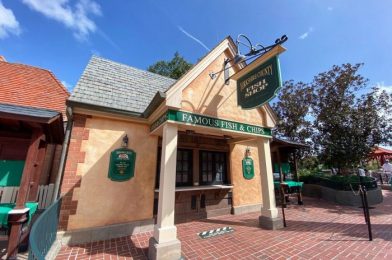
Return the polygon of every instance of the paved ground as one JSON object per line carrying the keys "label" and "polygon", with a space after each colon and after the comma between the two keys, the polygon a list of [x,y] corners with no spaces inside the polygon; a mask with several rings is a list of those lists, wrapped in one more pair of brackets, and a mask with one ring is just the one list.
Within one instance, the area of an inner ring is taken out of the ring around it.
{"label": "paved ground", "polygon": [[[237,216],[229,215],[177,225],[179,238],[182,243],[183,256],[189,259],[340,259],[392,259],[392,191],[384,191],[384,202],[371,211],[371,218],[374,240],[369,243],[367,230],[361,209],[336,205],[321,200],[304,197],[305,206],[290,205],[286,212],[288,227],[278,231],[271,231],[263,230],[258,227],[258,214],[254,213]],[[148,247],[148,239],[153,235],[149,232],[134,236],[82,245],[62,248],[57,259],[146,259]],[[206,239],[199,238],[196,233],[219,227],[231,226],[236,231],[232,233]]]}

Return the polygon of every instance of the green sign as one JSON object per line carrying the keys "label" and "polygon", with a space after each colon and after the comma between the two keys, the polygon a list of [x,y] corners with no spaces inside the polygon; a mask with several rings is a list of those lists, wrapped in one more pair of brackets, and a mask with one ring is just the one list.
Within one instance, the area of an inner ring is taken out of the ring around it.
{"label": "green sign", "polygon": [[191,125],[195,125],[207,127],[223,129],[238,132],[248,133],[261,136],[272,136],[272,132],[270,128],[266,128],[258,126],[246,124],[238,122],[221,119],[211,117],[202,115],[195,114],[187,112],[171,110],[169,110],[152,124],[150,130],[152,131],[158,127],[166,121],[171,121],[178,122]]}
{"label": "green sign", "polygon": [[254,108],[259,107],[266,103],[270,100],[275,97],[278,91],[281,87],[281,79],[279,61],[277,56],[276,56],[268,60],[237,80],[237,89],[238,105],[245,109],[250,109]]}
{"label": "green sign", "polygon": [[242,161],[242,166],[243,174],[244,178],[249,180],[253,178],[254,176],[254,164],[253,159],[249,157],[245,157]]}
{"label": "green sign", "polygon": [[125,148],[121,148],[115,150],[111,152],[110,158],[109,169],[108,177],[113,181],[125,181],[130,179],[134,176],[134,172],[136,159],[136,153],[132,150]]}

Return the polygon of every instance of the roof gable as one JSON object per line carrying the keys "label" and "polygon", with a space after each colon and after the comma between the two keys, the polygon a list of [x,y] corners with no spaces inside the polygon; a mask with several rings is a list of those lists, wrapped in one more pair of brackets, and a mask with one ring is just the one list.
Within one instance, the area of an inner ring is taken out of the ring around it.
{"label": "roof gable", "polygon": [[[181,107],[181,94],[183,89],[187,87],[190,83],[204,71],[205,71],[210,64],[224,52],[227,51],[233,56],[234,56],[236,49],[235,45],[233,41],[229,35],[213,49],[204,57],[189,71],[184,75],[174,84],[166,91],[166,105],[170,107],[179,108]],[[239,69],[243,67],[242,63],[235,66]]]}
{"label": "roof gable", "polygon": [[[236,84],[236,80],[230,80],[228,85],[224,84],[223,71],[212,80],[209,75],[212,72],[222,71],[225,59],[233,59],[236,53],[236,47],[231,37],[227,37],[194,66],[194,67],[166,91],[166,95],[165,106],[180,109],[195,113],[242,122],[259,125],[266,127],[274,127],[277,121],[276,115],[268,103],[259,108],[248,110],[244,110],[239,107],[237,101]],[[233,75],[245,67],[244,63],[237,64],[231,63],[230,71],[230,75]]]}

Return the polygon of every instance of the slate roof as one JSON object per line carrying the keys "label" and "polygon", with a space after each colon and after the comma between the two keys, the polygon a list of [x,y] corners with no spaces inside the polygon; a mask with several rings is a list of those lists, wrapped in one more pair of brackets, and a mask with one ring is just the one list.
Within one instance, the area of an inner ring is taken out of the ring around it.
{"label": "slate roof", "polygon": [[160,91],[164,92],[177,81],[157,74],[142,70],[99,57],[93,56],[90,60],[86,68],[76,86],[69,100],[71,103],[74,102],[131,112],[142,114],[148,106],[157,92]]}
{"label": "slate roof", "polygon": [[53,110],[23,106],[15,105],[0,103],[0,112],[7,113],[7,114],[20,115],[28,116],[45,119],[50,119],[60,114],[61,113]]}

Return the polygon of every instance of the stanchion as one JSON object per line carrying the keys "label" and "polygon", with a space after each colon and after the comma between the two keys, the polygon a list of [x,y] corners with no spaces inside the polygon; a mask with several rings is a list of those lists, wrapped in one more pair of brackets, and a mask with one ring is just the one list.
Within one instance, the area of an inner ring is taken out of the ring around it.
{"label": "stanchion", "polygon": [[285,215],[285,211],[284,209],[286,206],[286,200],[285,195],[284,188],[282,184],[280,184],[281,201],[281,205],[283,221],[284,227],[287,227]]}
{"label": "stanchion", "polygon": [[365,217],[368,228],[368,231],[369,241],[372,241],[372,231],[370,219],[370,215],[369,208],[368,204],[367,195],[366,187],[364,185],[360,185],[362,186],[361,192],[363,197],[363,204],[365,213]]}
{"label": "stanchion", "polygon": [[360,181],[359,186],[358,194],[355,193],[353,189],[351,183],[350,186],[355,195],[359,195],[361,197],[361,201],[365,222],[368,228],[368,233],[369,241],[371,241],[373,240],[372,235],[372,231],[370,217],[370,213],[368,204],[366,187],[363,183],[362,176],[358,176]]}

